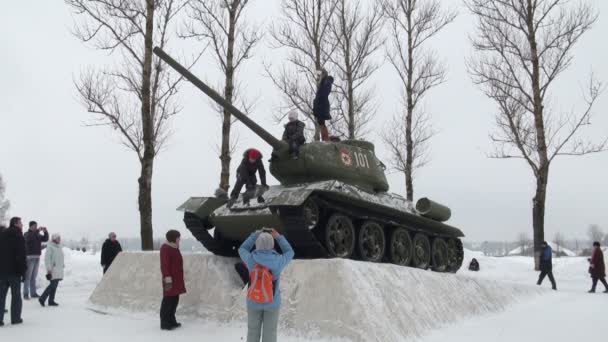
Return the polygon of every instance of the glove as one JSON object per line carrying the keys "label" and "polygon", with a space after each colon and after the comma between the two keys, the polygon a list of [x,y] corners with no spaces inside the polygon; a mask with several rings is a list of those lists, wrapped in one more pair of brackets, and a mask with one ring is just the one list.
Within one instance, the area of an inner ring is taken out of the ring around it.
{"label": "glove", "polygon": [[51,273],[47,273],[46,275],[46,279],[49,281],[53,280],[52,279],[52,275]]}

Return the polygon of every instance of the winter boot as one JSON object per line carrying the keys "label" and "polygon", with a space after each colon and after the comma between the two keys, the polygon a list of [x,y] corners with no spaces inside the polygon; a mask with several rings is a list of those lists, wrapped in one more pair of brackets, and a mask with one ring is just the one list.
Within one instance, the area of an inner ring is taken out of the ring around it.
{"label": "winter boot", "polygon": [[257,202],[261,204],[261,203],[265,203],[265,198],[264,200],[263,195],[262,197],[261,195],[257,197]]}
{"label": "winter boot", "polygon": [[59,306],[59,304],[55,302],[51,302],[47,305],[52,306]]}
{"label": "winter boot", "polygon": [[593,289],[592,289],[587,292],[589,293],[593,293],[597,292]]}
{"label": "winter boot", "polygon": [[21,319],[17,319],[19,320],[13,321],[11,323],[12,325],[16,325],[24,323],[23,322],[23,320]]}
{"label": "winter boot", "polygon": [[603,291],[603,293],[608,293],[608,289],[605,289],[607,290]]}
{"label": "winter boot", "polygon": [[42,298],[39,298],[38,301],[42,307],[45,307],[45,303],[43,299],[42,301]]}

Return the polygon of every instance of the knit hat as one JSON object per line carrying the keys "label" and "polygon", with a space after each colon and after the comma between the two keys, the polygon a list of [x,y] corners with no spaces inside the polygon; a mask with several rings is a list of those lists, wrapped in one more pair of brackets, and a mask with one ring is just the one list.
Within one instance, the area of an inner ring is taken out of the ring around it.
{"label": "knit hat", "polygon": [[256,160],[260,158],[261,157],[261,153],[256,149],[253,149],[253,148],[248,151],[248,158],[254,160]]}
{"label": "knit hat", "polygon": [[55,233],[51,235],[51,241],[55,242],[61,238],[60,234],[59,233]]}
{"label": "knit hat", "polygon": [[290,111],[289,111],[287,116],[288,116],[289,121],[292,122],[298,120],[298,112],[296,110],[292,110]]}
{"label": "knit hat", "polygon": [[274,247],[274,239],[271,234],[263,232],[257,238],[255,244],[256,246],[256,250],[272,250]]}

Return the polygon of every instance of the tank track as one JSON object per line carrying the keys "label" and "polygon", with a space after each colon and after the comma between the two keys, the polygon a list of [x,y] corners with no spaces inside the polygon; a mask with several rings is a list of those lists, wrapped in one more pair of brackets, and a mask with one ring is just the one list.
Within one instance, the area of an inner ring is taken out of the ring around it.
{"label": "tank track", "polygon": [[[333,257],[328,252],[324,237],[327,221],[330,216],[337,213],[347,216],[354,222],[358,222],[373,221],[384,225],[385,245],[385,252],[381,262],[391,262],[388,257],[389,232],[398,228],[404,228],[410,235],[419,234],[425,234],[432,242],[434,238],[453,239],[455,243],[455,254],[450,265],[443,270],[436,270],[432,265],[432,259],[428,266],[432,269],[441,272],[450,272],[455,273],[462,265],[464,253],[462,242],[459,238],[448,236],[431,236],[423,228],[413,227],[370,211],[364,208],[349,208],[319,195],[311,196],[310,200],[314,201],[319,206],[320,212],[320,220],[317,226],[312,231],[307,229],[304,216],[301,207],[290,209],[280,207],[281,219],[284,223],[287,230],[287,235],[291,243],[303,252],[301,254],[295,253],[298,258],[322,258]],[[350,258],[362,260],[361,256],[353,252]],[[310,245],[315,245],[314,249],[308,249]],[[314,239],[314,243],[310,241],[311,237]],[[357,224],[355,230],[358,232]]]}

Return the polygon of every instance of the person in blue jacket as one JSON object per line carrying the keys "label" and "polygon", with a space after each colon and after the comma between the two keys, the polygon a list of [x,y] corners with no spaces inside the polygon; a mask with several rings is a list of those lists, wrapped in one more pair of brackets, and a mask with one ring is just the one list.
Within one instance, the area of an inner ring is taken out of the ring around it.
{"label": "person in blue jacket", "polygon": [[[269,232],[257,231],[251,234],[243,243],[238,251],[241,258],[246,265],[248,270],[253,270],[256,265],[267,267],[272,272],[274,283],[274,292],[272,302],[263,304],[255,303],[247,297],[248,325],[247,342],[259,342],[263,331],[262,342],[277,342],[277,330],[279,315],[279,310],[281,303],[281,296],[279,282],[281,272],[294,257],[294,251],[284,236],[279,234],[274,228]],[[275,238],[284,254],[280,254],[274,250],[274,244]],[[252,250],[255,245],[255,251]]]}
{"label": "person in blue jacket", "polygon": [[542,251],[540,257],[540,262],[539,266],[541,272],[540,273],[539,278],[536,285],[541,285],[546,275],[548,276],[553,288],[551,289],[556,290],[556,283],[552,271],[552,249],[545,240],[543,241],[541,247],[542,245]]}

